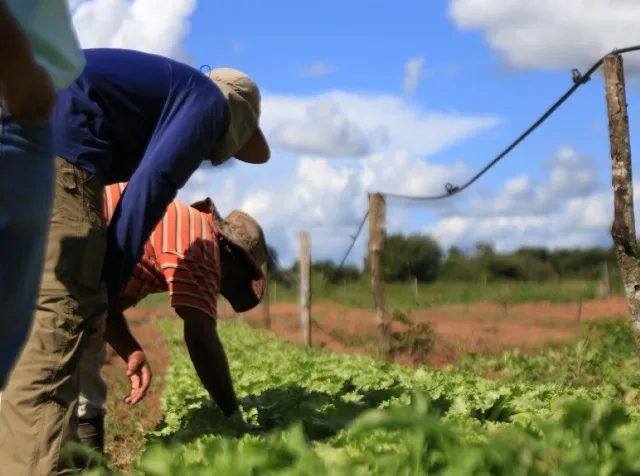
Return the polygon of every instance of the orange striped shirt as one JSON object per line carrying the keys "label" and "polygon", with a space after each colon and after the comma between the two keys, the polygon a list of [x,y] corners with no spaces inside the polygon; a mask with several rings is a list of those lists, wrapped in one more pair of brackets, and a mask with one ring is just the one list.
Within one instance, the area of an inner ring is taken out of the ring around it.
{"label": "orange striped shirt", "polygon": [[[164,216],[155,228],[145,245],[142,258],[133,271],[132,277],[123,294],[134,299],[138,302],[148,295],[154,293],[169,292],[171,307],[184,306],[197,308],[216,318],[217,314],[217,299],[220,289],[220,252],[216,236],[217,232],[210,214],[202,212],[177,199],[168,206]],[[103,213],[108,224],[111,220],[117,204],[127,183],[117,183],[104,188]]]}

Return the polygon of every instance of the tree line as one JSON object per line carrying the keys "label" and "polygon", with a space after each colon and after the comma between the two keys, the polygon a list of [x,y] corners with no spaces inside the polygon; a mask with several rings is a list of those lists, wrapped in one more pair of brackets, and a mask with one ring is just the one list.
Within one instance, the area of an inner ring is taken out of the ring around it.
{"label": "tree line", "polygon": [[[551,249],[539,247],[523,247],[509,253],[498,253],[491,243],[478,243],[470,249],[464,250],[455,246],[444,251],[438,242],[428,235],[418,234],[391,234],[386,237],[384,275],[387,282],[404,282],[413,279],[426,283],[438,280],[463,281],[487,281],[510,280],[539,282],[557,279],[600,279],[605,263],[610,271],[617,269],[617,264],[613,248]],[[358,280],[368,273],[369,265],[367,256],[361,268],[354,265],[346,265],[341,268],[331,260],[314,261],[311,266],[313,274],[320,274],[331,283],[338,283]],[[273,247],[269,247],[270,254],[275,262],[270,264],[269,268],[272,279],[287,282],[287,275],[297,276],[298,268],[297,260],[284,274],[279,272],[277,251]]]}

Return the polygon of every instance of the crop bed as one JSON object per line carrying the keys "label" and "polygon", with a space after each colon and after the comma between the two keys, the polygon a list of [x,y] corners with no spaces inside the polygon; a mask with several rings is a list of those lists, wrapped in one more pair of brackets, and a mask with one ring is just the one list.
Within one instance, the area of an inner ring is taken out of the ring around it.
{"label": "crop bed", "polygon": [[240,425],[225,419],[211,402],[199,381],[183,347],[179,328],[175,322],[163,324],[173,353],[163,400],[165,419],[157,430],[148,436],[147,449],[137,465],[140,473],[148,475],[318,475],[490,475],[498,474],[623,475],[640,474],[640,438],[639,413],[635,406],[623,405],[619,387],[610,385],[568,386],[563,383],[502,383],[461,373],[434,372],[379,363],[365,357],[340,355],[313,350],[308,351],[240,323],[224,323],[219,326],[246,419],[269,429],[264,435],[244,434]]}

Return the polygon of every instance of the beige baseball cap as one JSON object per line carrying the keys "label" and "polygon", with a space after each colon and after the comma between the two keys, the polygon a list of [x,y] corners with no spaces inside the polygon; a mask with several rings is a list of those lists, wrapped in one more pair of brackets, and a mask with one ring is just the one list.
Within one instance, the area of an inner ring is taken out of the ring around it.
{"label": "beige baseball cap", "polygon": [[261,96],[258,86],[249,76],[238,70],[231,68],[219,68],[209,71],[208,76],[219,88],[227,99],[231,118],[229,128],[225,136],[214,152],[211,158],[213,165],[219,165],[232,157],[244,162],[254,164],[261,164],[267,162],[270,157],[270,147],[259,125],[259,121],[261,110]]}

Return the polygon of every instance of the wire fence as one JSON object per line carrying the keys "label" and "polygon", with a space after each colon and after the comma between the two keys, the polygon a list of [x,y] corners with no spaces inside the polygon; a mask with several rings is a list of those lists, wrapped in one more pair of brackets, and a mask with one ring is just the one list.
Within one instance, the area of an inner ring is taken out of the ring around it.
{"label": "wire fence", "polygon": [[[612,295],[610,279],[589,282],[509,283],[492,284],[444,282],[439,290],[413,281],[384,285],[384,259],[382,251],[386,237],[386,200],[416,203],[426,203],[449,198],[465,191],[512,151],[541,125],[582,86],[587,83],[609,55],[619,55],[640,50],[640,44],[615,50],[599,59],[583,74],[574,69],[572,73],[572,85],[536,120],[493,159],[461,185],[446,184],[442,194],[415,196],[392,192],[369,193],[369,205],[336,269],[342,269],[368,221],[369,229],[370,282],[330,284],[328,280],[315,282],[310,273],[311,254],[301,254],[300,259],[302,274],[296,276],[282,269],[275,258],[270,256],[271,279],[268,288],[268,297],[260,307],[242,315],[235,314],[223,299],[219,306],[220,317],[242,319],[270,330],[310,347],[341,346],[379,355],[388,360],[394,349],[409,354],[429,355],[435,346],[434,329],[442,336],[449,335],[451,341],[494,342],[498,345],[518,346],[535,341],[537,336],[546,341],[574,336],[582,321],[627,312],[625,299],[613,297],[605,301],[595,299]],[[314,337],[301,335],[301,330],[310,327]]]}

